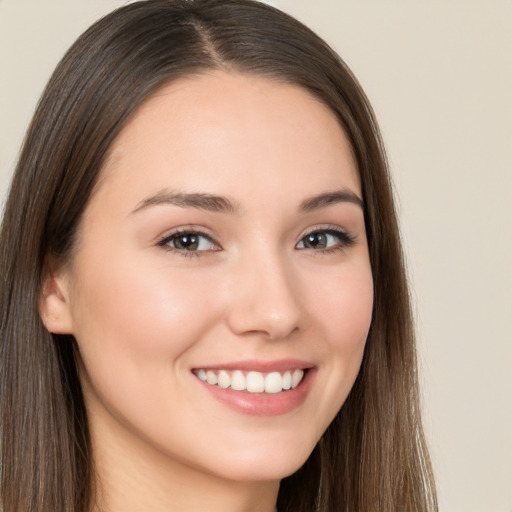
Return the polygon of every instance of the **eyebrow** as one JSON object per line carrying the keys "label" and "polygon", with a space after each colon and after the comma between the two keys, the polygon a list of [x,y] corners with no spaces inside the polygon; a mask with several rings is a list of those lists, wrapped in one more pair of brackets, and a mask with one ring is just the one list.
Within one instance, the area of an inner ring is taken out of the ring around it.
{"label": "eyebrow", "polygon": [[[141,201],[131,213],[133,214],[153,206],[162,205],[171,205],[183,208],[189,207],[219,213],[237,213],[241,210],[237,204],[225,197],[204,193],[184,193],[178,192],[162,191]],[[299,210],[305,212],[314,211],[338,203],[352,203],[364,209],[364,203],[357,195],[349,190],[344,189],[320,194],[304,200],[300,205]]]}
{"label": "eyebrow", "polygon": [[133,214],[152,206],[161,205],[171,205],[185,208],[189,207],[213,212],[228,213],[235,213],[240,209],[237,205],[225,197],[204,193],[186,193],[163,191],[155,195],[142,200],[132,212]]}
{"label": "eyebrow", "polygon": [[325,193],[306,199],[301,203],[300,210],[307,212],[319,209],[334,204],[348,202],[364,208],[364,202],[356,194],[344,188],[343,190],[339,190]]}

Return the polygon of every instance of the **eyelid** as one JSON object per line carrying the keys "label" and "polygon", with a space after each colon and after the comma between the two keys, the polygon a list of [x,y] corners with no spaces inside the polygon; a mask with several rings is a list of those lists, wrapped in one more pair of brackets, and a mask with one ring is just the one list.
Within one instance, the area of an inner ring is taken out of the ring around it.
{"label": "eyelid", "polygon": [[311,249],[316,252],[327,252],[335,250],[342,250],[351,247],[356,241],[356,237],[347,230],[337,225],[327,225],[321,226],[322,225],[312,227],[305,231],[301,236],[297,245],[303,241],[308,236],[315,233],[326,233],[338,237],[340,243],[335,246],[317,250]]}
{"label": "eyelid", "polygon": [[[206,228],[195,226],[182,226],[172,230],[159,238],[156,243],[156,245],[166,250],[186,256],[201,256],[203,253],[216,252],[223,249],[217,241],[214,236],[211,235]],[[181,249],[168,245],[171,240],[185,234],[193,234],[205,238],[211,242],[216,248],[211,250],[191,250]]]}
{"label": "eyelid", "polygon": [[[217,252],[223,250],[221,245],[217,242],[216,237],[212,236],[207,228],[191,225],[176,228],[162,236],[157,240],[156,245],[170,252],[173,252],[179,255],[189,257],[198,257],[213,252]],[[356,237],[343,228],[338,225],[319,225],[309,228],[303,232],[295,246],[296,250],[308,250],[317,253],[325,253],[348,249],[355,243]],[[216,248],[210,249],[192,250],[182,249],[169,245],[169,242],[178,237],[186,234],[193,234],[208,240]],[[315,233],[321,233],[328,234],[337,238],[339,242],[334,245],[329,247],[315,249],[310,247],[297,247],[308,236]]]}
{"label": "eyelid", "polygon": [[179,225],[175,227],[169,228],[162,232],[163,234],[159,235],[156,239],[157,244],[162,241],[178,234],[189,233],[196,233],[205,236],[214,241],[216,237],[212,231],[208,228],[202,225],[190,224],[186,224],[182,225]]}

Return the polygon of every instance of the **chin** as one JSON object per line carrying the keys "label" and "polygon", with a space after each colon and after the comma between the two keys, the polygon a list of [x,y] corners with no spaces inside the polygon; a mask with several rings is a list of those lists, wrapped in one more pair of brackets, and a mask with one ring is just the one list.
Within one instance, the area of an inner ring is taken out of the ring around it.
{"label": "chin", "polygon": [[[231,453],[237,453],[236,457],[226,460],[216,459],[217,467],[214,471],[221,476],[229,480],[241,482],[272,481],[282,480],[299,470],[309,457],[314,447],[314,446],[307,449],[303,446],[295,448],[291,450],[287,447],[274,447],[270,450],[261,450],[261,446],[256,445],[247,451],[247,449]],[[220,466],[217,462],[221,462]]]}

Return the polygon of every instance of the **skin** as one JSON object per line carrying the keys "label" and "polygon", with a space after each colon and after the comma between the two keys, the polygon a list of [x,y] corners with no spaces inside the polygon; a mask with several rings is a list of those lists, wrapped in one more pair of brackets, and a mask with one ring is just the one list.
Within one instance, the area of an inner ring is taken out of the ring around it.
{"label": "skin", "polygon": [[[361,198],[361,186],[350,145],[333,113],[302,88],[253,76],[215,72],[168,84],[142,106],[114,142],[100,180],[82,217],[74,258],[63,267],[51,269],[45,281],[41,312],[48,330],[75,335],[81,355],[81,376],[89,417],[99,488],[98,509],[109,511],[174,510],[273,511],[280,480],[301,466],[346,399],[358,372],[371,319],[373,291],[362,207],[353,201],[337,201],[304,211],[300,205],[310,197],[341,190]],[[314,372],[308,394],[299,406],[283,414],[252,416],[214,399],[191,369],[246,360],[272,361],[293,357],[310,363]],[[161,202],[162,192],[214,194],[228,199],[236,211],[211,211]],[[206,233],[199,250],[187,251],[159,243],[179,228]],[[326,249],[304,246],[305,234],[330,228],[348,233],[354,242],[345,244],[343,237],[330,236]]]}

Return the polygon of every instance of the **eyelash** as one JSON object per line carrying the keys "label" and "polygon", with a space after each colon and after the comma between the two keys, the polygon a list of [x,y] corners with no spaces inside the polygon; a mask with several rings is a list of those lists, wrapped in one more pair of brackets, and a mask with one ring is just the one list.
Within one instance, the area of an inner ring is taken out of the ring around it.
{"label": "eyelash", "polygon": [[319,253],[324,254],[330,254],[345,250],[353,246],[356,241],[355,237],[348,233],[347,231],[343,230],[337,226],[328,226],[324,228],[314,228],[304,234],[300,239],[299,243],[303,242],[307,237],[316,234],[322,234],[336,237],[339,241],[332,247],[316,250],[312,250],[315,254]]}
{"label": "eyelash", "polygon": [[[183,257],[200,257],[206,252],[217,252],[223,249],[208,235],[198,230],[191,228],[180,228],[158,241],[157,245],[168,251],[173,252]],[[331,254],[336,252],[345,250],[353,246],[356,240],[352,235],[336,226],[330,226],[323,228],[314,228],[304,234],[296,245],[303,243],[306,238],[312,235],[319,234],[336,237],[339,241],[332,247],[316,250],[308,247],[298,248],[297,250],[309,249],[316,254]],[[219,248],[211,250],[193,250],[181,249],[168,245],[173,241],[185,235],[194,236],[208,240],[208,242]]]}
{"label": "eyelash", "polygon": [[215,246],[220,247],[210,236],[196,229],[190,228],[180,228],[170,234],[165,236],[156,244],[169,252],[173,252],[183,257],[187,257],[191,258],[196,257],[200,257],[205,252],[216,252],[221,249],[212,250],[214,251],[196,250],[189,250],[176,248],[169,245],[173,240],[176,240],[185,235],[193,235],[197,237],[206,239]]}

